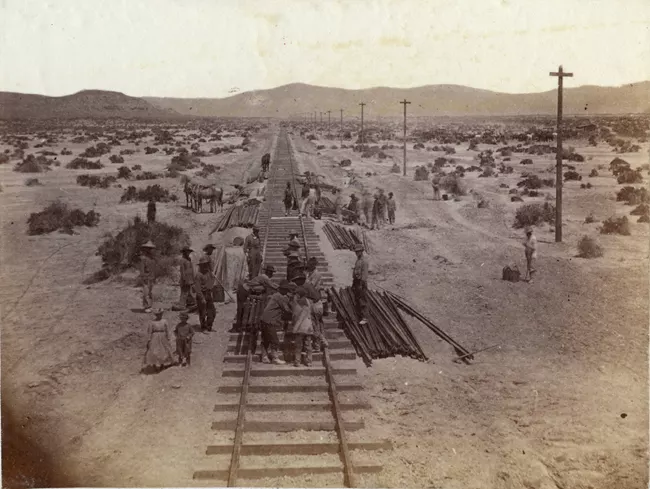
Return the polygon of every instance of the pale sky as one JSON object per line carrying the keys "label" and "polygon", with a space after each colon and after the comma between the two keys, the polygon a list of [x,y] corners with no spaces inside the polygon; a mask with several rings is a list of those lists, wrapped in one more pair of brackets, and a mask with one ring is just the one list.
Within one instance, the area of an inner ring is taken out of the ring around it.
{"label": "pale sky", "polygon": [[84,89],[116,90],[135,96],[222,97],[238,91],[270,88],[296,82],[353,89],[379,86],[410,87],[432,84],[457,84],[506,92],[533,92],[554,89],[558,80],[547,75],[561,64],[575,75],[564,86],[617,85],[650,79],[650,0],[254,0],[0,0],[0,90],[63,96]]}

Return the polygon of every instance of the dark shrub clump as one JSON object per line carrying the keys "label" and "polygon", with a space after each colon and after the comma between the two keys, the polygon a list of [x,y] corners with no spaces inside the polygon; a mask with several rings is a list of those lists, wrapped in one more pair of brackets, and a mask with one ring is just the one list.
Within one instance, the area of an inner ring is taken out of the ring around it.
{"label": "dark shrub clump", "polygon": [[51,204],[42,211],[30,214],[27,222],[29,227],[28,232],[29,235],[38,235],[50,233],[56,230],[60,229],[64,232],[72,233],[72,227],[83,226],[92,227],[97,225],[101,215],[92,210],[86,213],[78,209],[71,209],[64,203],[58,201]]}
{"label": "dark shrub clump", "polygon": [[43,184],[36,178],[28,178],[27,180],[26,178],[25,185],[28,186],[40,186]]}
{"label": "dark shrub clump", "polygon": [[83,157],[77,157],[67,164],[65,168],[72,169],[100,169],[104,167],[99,160],[93,162]]}
{"label": "dark shrub clump", "polygon": [[109,159],[110,162],[115,164],[124,163],[124,161],[125,161],[123,157],[118,155],[111,155]]}
{"label": "dark shrub clump", "polygon": [[603,222],[603,225],[601,229],[601,234],[618,234],[627,236],[631,234],[629,223],[627,216],[624,216],[619,218],[611,217]]}
{"label": "dark shrub clump", "polygon": [[603,249],[595,239],[591,237],[584,235],[580,240],[577,245],[579,254],[577,255],[583,258],[593,258],[602,257],[604,253]]}
{"label": "dark shrub clump", "polygon": [[168,202],[177,200],[177,196],[174,194],[170,194],[168,190],[163,188],[159,185],[155,184],[142,189],[138,189],[133,186],[129,186],[124,192],[119,202],[122,203],[133,201],[147,202],[151,201],[158,202]]}
{"label": "dark shrub clump", "polygon": [[547,202],[542,203],[534,203],[526,204],[518,208],[516,212],[514,227],[517,228],[522,228],[528,226],[532,226],[544,223],[553,224],[555,221],[555,206]]}
{"label": "dark shrub clump", "polygon": [[94,175],[82,174],[84,175],[78,175],[76,180],[78,185],[84,186],[92,188],[108,188],[118,179],[114,176],[110,175],[106,175],[102,176]]}

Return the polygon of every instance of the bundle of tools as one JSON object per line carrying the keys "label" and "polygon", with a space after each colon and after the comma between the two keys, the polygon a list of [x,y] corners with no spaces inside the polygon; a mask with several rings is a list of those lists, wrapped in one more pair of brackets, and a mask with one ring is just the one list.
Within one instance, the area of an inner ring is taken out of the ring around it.
{"label": "bundle of tools", "polygon": [[324,232],[334,249],[341,249],[352,250],[355,245],[362,244],[366,252],[370,253],[370,245],[365,230],[359,230],[349,229],[336,223],[328,222],[322,228]]}
{"label": "bundle of tools", "polygon": [[229,208],[222,217],[216,227],[216,231],[223,231],[229,228],[236,227],[251,227],[256,223],[259,212],[259,201],[255,199],[250,199],[242,205],[236,205]]}
{"label": "bundle of tools", "polygon": [[337,313],[338,319],[346,333],[351,340],[358,354],[369,367],[373,359],[391,357],[399,355],[411,357],[423,361],[427,358],[413,333],[398,310],[397,305],[387,293],[383,293],[367,290],[367,323],[363,325],[359,324],[360,319],[357,314],[356,303],[352,288],[342,288],[337,291],[332,287],[328,292],[329,299]]}

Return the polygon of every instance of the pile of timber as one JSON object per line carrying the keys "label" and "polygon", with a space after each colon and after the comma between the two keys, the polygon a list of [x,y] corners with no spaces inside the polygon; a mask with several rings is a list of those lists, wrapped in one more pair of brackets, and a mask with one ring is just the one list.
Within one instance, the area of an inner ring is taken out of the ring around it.
{"label": "pile of timber", "polygon": [[341,249],[352,250],[355,245],[362,244],[366,252],[370,253],[370,245],[365,230],[359,230],[349,229],[339,224],[328,222],[322,228],[324,232],[334,249]]}
{"label": "pile of timber", "polygon": [[259,212],[259,201],[255,199],[250,199],[242,205],[236,205],[229,208],[221,218],[215,229],[217,231],[223,231],[229,228],[236,227],[243,227],[248,228],[254,226],[257,220]]}
{"label": "pile of timber", "polygon": [[360,318],[356,314],[356,303],[352,287],[337,289],[333,287],[328,290],[329,299],[337,313],[339,322],[354,346],[358,354],[369,367],[373,359],[392,357],[397,355],[411,357],[425,362],[427,358],[413,333],[398,310],[398,306],[388,294],[367,290],[367,324],[359,325]]}

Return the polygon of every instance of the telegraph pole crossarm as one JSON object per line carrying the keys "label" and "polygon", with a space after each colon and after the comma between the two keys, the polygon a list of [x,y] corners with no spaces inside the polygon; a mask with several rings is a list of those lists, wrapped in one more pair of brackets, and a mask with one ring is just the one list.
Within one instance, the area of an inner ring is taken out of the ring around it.
{"label": "telegraph pole crossarm", "polygon": [[557,129],[556,170],[556,209],[555,242],[562,242],[562,187],[563,181],[562,162],[563,158],[562,141],[562,126],[563,104],[563,77],[573,77],[573,73],[564,72],[561,64],[557,72],[550,72],[549,75],[558,77],[558,95],[557,118]]}
{"label": "telegraph pole crossarm", "polygon": [[407,105],[411,103],[411,102],[405,99],[399,103],[404,105],[404,115],[403,136],[403,176],[406,176],[406,117]]}

